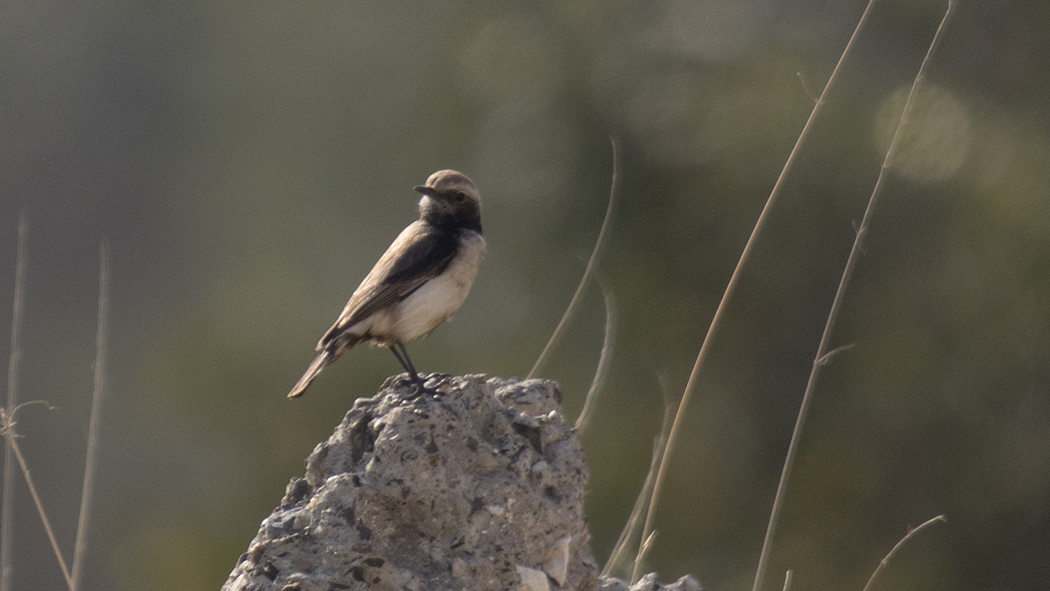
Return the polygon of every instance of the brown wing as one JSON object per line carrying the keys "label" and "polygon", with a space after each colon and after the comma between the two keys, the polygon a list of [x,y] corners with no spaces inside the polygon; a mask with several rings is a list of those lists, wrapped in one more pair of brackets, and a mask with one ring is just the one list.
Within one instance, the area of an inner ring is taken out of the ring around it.
{"label": "brown wing", "polygon": [[442,229],[418,220],[406,228],[382,256],[354,293],[336,322],[323,336],[317,348],[321,349],[343,331],[373,314],[405,299],[425,283],[445,270],[458,252],[459,244],[457,233]]}

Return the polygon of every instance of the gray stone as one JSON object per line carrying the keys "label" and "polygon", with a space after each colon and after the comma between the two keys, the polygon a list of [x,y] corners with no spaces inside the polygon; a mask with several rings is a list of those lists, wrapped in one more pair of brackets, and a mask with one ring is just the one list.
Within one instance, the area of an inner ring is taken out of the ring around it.
{"label": "gray stone", "polygon": [[634,585],[613,577],[600,577],[599,591],[700,591],[702,586],[691,576],[687,575],[682,577],[673,583],[665,585],[657,582],[657,573],[649,573],[640,578]]}
{"label": "gray stone", "polygon": [[374,398],[358,399],[328,440],[318,445],[307,460],[306,475],[291,481],[280,504],[264,522],[222,589],[228,591],[429,590],[597,590],[597,567],[589,549],[583,497],[588,473],[576,435],[560,414],[560,392],[552,381],[431,375],[425,393],[414,397],[414,387],[402,378],[390,378]]}

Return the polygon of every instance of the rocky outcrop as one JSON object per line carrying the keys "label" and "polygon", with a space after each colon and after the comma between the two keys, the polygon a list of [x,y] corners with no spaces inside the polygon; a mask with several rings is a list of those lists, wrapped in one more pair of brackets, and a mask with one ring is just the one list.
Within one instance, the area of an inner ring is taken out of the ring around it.
{"label": "rocky outcrop", "polygon": [[399,591],[596,591],[699,591],[700,585],[688,575],[669,585],[660,585],[651,573],[632,585],[611,577],[600,577],[589,547],[583,499],[588,473],[576,434],[561,416],[559,391],[555,382],[466,376],[430,375],[422,394],[402,376],[389,379],[374,398],[358,399],[328,440],[318,445],[306,461],[306,475],[292,479],[280,504],[264,522],[223,587],[223,591],[327,591],[350,590]]}
{"label": "rocky outcrop", "polygon": [[374,398],[358,399],[328,440],[318,445],[307,460],[306,475],[290,481],[280,505],[262,522],[259,532],[223,587],[224,591],[437,590],[597,590],[597,567],[589,549],[583,497],[588,474],[578,440],[559,412],[560,394],[555,383],[542,380],[508,380],[475,375],[458,377],[431,375],[422,394],[402,377],[389,379]]}

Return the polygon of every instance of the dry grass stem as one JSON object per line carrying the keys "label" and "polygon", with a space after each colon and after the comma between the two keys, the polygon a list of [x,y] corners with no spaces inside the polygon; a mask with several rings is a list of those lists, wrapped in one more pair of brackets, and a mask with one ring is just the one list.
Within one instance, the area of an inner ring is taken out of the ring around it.
{"label": "dry grass stem", "polygon": [[826,365],[832,358],[840,353],[844,352],[853,348],[856,344],[852,343],[850,344],[838,347],[820,357],[817,362],[821,366]]}
{"label": "dry grass stem", "polygon": [[641,576],[645,561],[645,557],[654,539],[656,532],[652,532],[647,535],[644,529],[644,523],[641,518],[643,514],[647,515],[652,506],[659,468],[668,449],[668,440],[670,436],[674,417],[674,407],[670,395],[670,390],[667,375],[660,375],[659,380],[664,403],[664,414],[659,439],[655,442],[653,456],[643,489],[643,493],[639,495],[625,530],[633,532],[637,529],[640,542],[639,548],[633,562],[630,582],[635,584]]}
{"label": "dry grass stem", "polygon": [[588,425],[594,405],[603,386],[608,372],[608,361],[611,357],[615,343],[616,305],[611,292],[597,274],[596,278],[602,291],[606,314],[603,344],[598,364],[583,406],[574,426],[578,433],[582,434]]}
{"label": "dry grass stem", "polygon": [[0,408],[0,429],[20,468],[52,548],[68,586],[72,591],[73,582],[68,568],[64,559],[36,488],[24,458],[18,445],[11,418],[6,409]]}
{"label": "dry grass stem", "polygon": [[[7,410],[15,409],[18,405],[17,385],[21,357],[20,340],[25,279],[27,267],[27,252],[28,222],[26,213],[23,209],[19,217],[12,323],[11,344],[7,384]],[[14,497],[14,470],[13,451],[10,444],[6,444],[4,456],[3,485],[2,489],[3,501],[0,510],[0,591],[10,591],[11,587],[13,535]]]}
{"label": "dry grass stem", "polygon": [[538,358],[529,372],[526,378],[533,378],[540,367],[545,361],[576,307],[593,272],[600,252],[605,241],[613,211],[619,176],[618,153],[618,146],[615,138],[610,138],[613,155],[613,167],[612,180],[607,210],[597,239],[585,269],[584,273],[572,298],[562,317]]}
{"label": "dry grass stem", "polygon": [[813,123],[826,101],[826,97],[839,75],[843,64],[853,47],[861,29],[866,22],[875,0],[870,0],[868,4],[812,110],[759,216],[735,268],[709,327],[683,393],[667,442],[668,450],[663,454],[654,485],[653,496],[646,519],[643,531],[643,538],[647,537],[653,526],[653,521],[668,463],[680,429],[687,405],[695,390],[697,381],[706,360],[712,340],[720,325],[727,303],[731,299],[756,242],[756,238],[764,227],[772,207],[782,190],[783,184],[797,157],[801,146],[810,133]]}
{"label": "dry grass stem", "polygon": [[101,408],[105,389],[105,369],[108,320],[107,315],[109,303],[109,258],[107,246],[104,241],[100,246],[98,321],[96,340],[96,358],[94,366],[94,383],[82,494],[74,552],[72,574],[72,587],[74,591],[81,588],[92,504],[94,493],[94,484],[98,453],[97,447],[100,429]]}
{"label": "dry grass stem", "polygon": [[641,563],[637,556],[631,561],[630,568],[621,567],[627,560],[628,553],[636,536],[640,534],[642,519],[649,505],[657,467],[664,452],[667,437],[673,416],[674,407],[671,401],[666,376],[660,376],[659,380],[664,397],[664,406],[665,410],[660,434],[654,441],[650,466],[645,480],[626,523],[601,573],[603,576],[607,576],[622,568],[624,572],[630,571],[631,583],[635,582],[638,576]]}
{"label": "dry grass stem", "polygon": [[804,77],[803,72],[800,71],[796,73],[797,78],[798,78],[803,90],[808,97],[815,103],[817,102],[818,98],[814,93],[812,93]]}
{"label": "dry grass stem", "polygon": [[939,515],[910,530],[890,551],[880,562],[880,563],[872,574],[862,591],[870,591],[871,588],[876,578],[887,565],[890,560],[903,545],[910,539],[924,529],[938,522],[945,522],[947,521],[944,515]]}
{"label": "dry grass stem", "polygon": [[862,249],[862,243],[867,231],[873,209],[881,192],[889,166],[896,152],[901,132],[905,125],[916,90],[925,76],[932,55],[941,38],[953,8],[953,1],[949,0],[947,8],[930,44],[912,84],[898,123],[864,213],[832,303],[799,410],[769,519],[752,591],[760,591],[771,551],[772,541],[779,519],[786,490],[797,454],[799,442],[821,369],[825,363],[831,336],[844,300],[844,296]]}

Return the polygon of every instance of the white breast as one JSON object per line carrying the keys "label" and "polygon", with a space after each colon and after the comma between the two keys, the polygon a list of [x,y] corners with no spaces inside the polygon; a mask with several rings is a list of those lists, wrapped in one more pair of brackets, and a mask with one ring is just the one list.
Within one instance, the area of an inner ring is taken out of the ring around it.
{"label": "white breast", "polygon": [[485,241],[481,235],[472,231],[464,231],[460,249],[455,259],[443,273],[426,283],[398,305],[393,330],[402,344],[426,335],[448,319],[453,313],[457,311],[466,299],[486,251]]}

